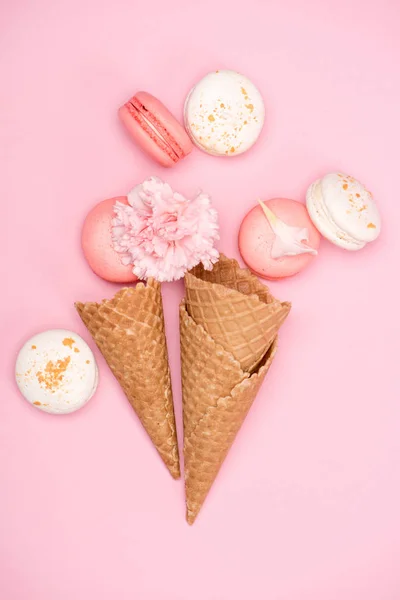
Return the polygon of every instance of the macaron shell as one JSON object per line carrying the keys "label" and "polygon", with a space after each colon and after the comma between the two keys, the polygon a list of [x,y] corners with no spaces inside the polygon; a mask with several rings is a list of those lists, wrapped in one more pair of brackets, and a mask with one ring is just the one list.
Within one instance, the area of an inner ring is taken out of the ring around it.
{"label": "macaron shell", "polygon": [[365,246],[365,242],[358,241],[351,237],[339,228],[328,213],[322,197],[321,184],[321,180],[317,180],[310,185],[307,191],[306,197],[307,209],[311,220],[322,236],[332,243],[339,247],[348,251],[356,251],[361,249]]}
{"label": "macaron shell", "polygon": [[187,156],[193,150],[193,144],[183,126],[166,107],[162,102],[152,95],[142,91],[135,94],[136,99],[159,121],[180,148],[183,155],[182,157]]}
{"label": "macaron shell", "polygon": [[88,214],[83,225],[81,241],[84,255],[89,265],[95,274],[104,279],[111,282],[122,283],[129,283],[137,281],[137,277],[133,274],[131,265],[123,265],[121,261],[121,255],[114,250],[112,243],[112,235],[111,231],[114,214],[114,206],[117,201],[127,204],[127,197],[121,196],[103,201],[96,205]]}
{"label": "macaron shell", "polygon": [[207,75],[192,88],[187,97],[184,110],[185,126],[195,144],[203,150],[213,155],[234,156],[242,153],[249,149],[256,141],[260,134],[264,123],[265,113],[264,103],[260,93],[254,84],[244,76],[234,71],[223,70],[212,72]]}
{"label": "macaron shell", "polygon": [[[163,104],[153,96],[145,92],[138,92],[132,99],[138,104],[142,104],[145,109],[143,114],[133,110],[129,102],[122,106],[118,112],[120,118],[135,143],[154,160],[163,166],[168,168],[173,166],[192,151],[193,145],[188,135],[183,127]],[[167,142],[168,135],[173,142],[171,147]],[[176,146],[180,147],[180,151],[176,152]],[[152,122],[150,126],[149,122],[150,118]],[[164,132],[167,131],[167,139]],[[149,114],[145,115],[147,110]]]}
{"label": "macaron shell", "polygon": [[[255,206],[243,219],[239,233],[239,250],[244,261],[252,271],[261,277],[268,279],[277,279],[292,276],[298,273],[308,266],[316,257],[311,254],[302,254],[295,256],[287,256],[277,259],[271,258],[271,250],[275,235],[272,230],[269,222],[260,206]],[[320,234],[309,218],[306,208],[303,204],[294,200],[283,198],[275,198],[265,202],[272,212],[287,225],[307,228],[309,237],[307,245],[317,250],[320,244]]]}
{"label": "macaron shell", "polygon": [[341,173],[330,173],[323,177],[321,181],[321,191],[323,200],[328,213],[339,228],[355,239],[361,242],[370,242],[375,240],[378,236],[380,232],[381,224],[379,212],[370,192],[366,190],[365,186],[350,176],[345,175]]}
{"label": "macaron shell", "polygon": [[21,392],[27,401],[40,410],[54,414],[66,414],[77,410],[86,404],[96,391],[98,380],[98,371],[94,355],[84,340],[76,333],[66,330],[49,330],[36,335],[26,342],[18,354],[15,371],[17,384]]}
{"label": "macaron shell", "polygon": [[156,141],[156,134],[152,135],[134,118],[126,105],[124,105],[118,110],[119,118],[125,126],[131,138],[140,149],[146,153],[151,158],[157,162],[162,166],[169,168],[174,166],[178,159],[176,157],[172,158],[160,145],[158,141]]}
{"label": "macaron shell", "polygon": [[[188,134],[191,140],[196,147],[210,155],[217,156],[221,156],[221,153],[214,150],[213,149],[210,144],[203,143],[202,141],[202,136],[195,137],[195,124],[190,122],[189,118],[188,105],[191,100],[192,93],[195,88],[193,87],[188,94],[185,101],[184,110],[184,117],[185,127]],[[200,137],[201,139],[197,139]]]}

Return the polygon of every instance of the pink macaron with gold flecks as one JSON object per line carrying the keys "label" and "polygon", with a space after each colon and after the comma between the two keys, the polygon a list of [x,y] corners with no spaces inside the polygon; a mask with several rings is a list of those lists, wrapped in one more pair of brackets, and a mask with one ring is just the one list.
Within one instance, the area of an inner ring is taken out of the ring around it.
{"label": "pink macaron with gold flecks", "polygon": [[124,265],[122,262],[122,256],[114,249],[112,239],[112,221],[115,216],[114,207],[117,201],[128,205],[127,198],[124,196],[104,200],[98,204],[88,213],[83,226],[81,239],[83,252],[86,259],[93,272],[107,281],[121,283],[128,283],[137,281],[137,277],[132,273],[132,265]]}
{"label": "pink macaron with gold flecks", "polygon": [[166,167],[172,167],[191,152],[193,145],[184,128],[164,105],[157,98],[146,92],[138,92],[118,110],[119,116],[126,127],[131,137],[139,147],[160,164]]}
{"label": "pink macaron with gold flecks", "polygon": [[264,202],[259,201],[259,205],[253,208],[245,217],[242,222],[239,233],[239,248],[242,258],[251,270],[261,277],[268,279],[276,279],[292,276],[298,273],[308,266],[316,257],[320,242],[320,234],[312,222],[305,207],[302,203],[286,198],[275,198]]}

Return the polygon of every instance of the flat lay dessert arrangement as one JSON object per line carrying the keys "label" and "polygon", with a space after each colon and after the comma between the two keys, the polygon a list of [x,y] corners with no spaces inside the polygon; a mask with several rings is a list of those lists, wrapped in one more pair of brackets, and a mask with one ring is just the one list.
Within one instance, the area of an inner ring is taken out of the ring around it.
{"label": "flat lay dessert arrangement", "polygon": [[[278,279],[294,277],[324,259],[324,240],[335,245],[337,252],[361,250],[378,238],[381,230],[380,212],[369,190],[355,178],[342,172],[321,173],[316,181],[311,176],[305,198],[270,197],[254,196],[251,211],[245,210],[234,234],[244,265],[226,256],[218,241],[225,226],[210,195],[199,187],[198,193],[189,197],[168,183],[168,169],[182,162],[179,168],[188,169],[201,150],[216,161],[235,160],[239,171],[243,152],[257,153],[257,141],[269,115],[260,90],[245,76],[233,70],[217,70],[204,75],[188,92],[180,119],[157,98],[144,90],[134,93],[117,111],[122,126],[138,151],[143,152],[157,164],[166,168],[164,179],[147,172],[128,189],[113,197],[92,203],[80,231],[83,261],[99,278],[117,285],[115,293],[104,297],[76,298],[75,308],[88,333],[85,341],[76,333],[59,328],[40,332],[25,342],[16,358],[15,378],[22,395],[34,408],[57,416],[79,410],[94,396],[98,385],[98,367],[91,347],[97,347],[126,397],[174,480],[184,476],[187,523],[194,524],[204,504],[212,501],[208,494],[262,385],[268,397],[268,374],[277,352],[285,354],[285,346],[278,343],[281,327],[290,328],[292,319],[290,298],[280,298]],[[164,316],[162,284],[181,280],[184,284],[184,295],[176,310],[179,317],[183,432],[182,446],[177,433],[177,398],[173,398]],[[258,278],[272,281],[270,288]],[[65,312],[74,308],[66,304]]]}

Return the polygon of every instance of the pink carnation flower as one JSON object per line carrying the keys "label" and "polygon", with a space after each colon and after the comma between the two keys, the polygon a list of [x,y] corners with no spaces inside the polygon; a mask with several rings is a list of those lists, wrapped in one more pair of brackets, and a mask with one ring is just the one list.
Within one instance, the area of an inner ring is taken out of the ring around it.
{"label": "pink carnation flower", "polygon": [[154,278],[161,282],[180,279],[186,272],[201,262],[209,271],[220,256],[214,246],[215,241],[219,239],[218,230],[218,216],[216,210],[210,207],[210,198],[207,194],[201,193],[191,200],[172,190],[168,184],[155,177],[150,177],[134,188],[128,195],[128,206],[117,201],[114,207],[115,217],[112,222],[112,240],[115,251],[123,254],[122,261],[125,265],[133,264],[133,273],[140,279]]}

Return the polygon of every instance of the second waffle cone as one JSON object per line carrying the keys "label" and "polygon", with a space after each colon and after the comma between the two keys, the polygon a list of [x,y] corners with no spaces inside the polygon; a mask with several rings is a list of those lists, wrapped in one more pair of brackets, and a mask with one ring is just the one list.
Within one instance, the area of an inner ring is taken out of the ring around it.
{"label": "second waffle cone", "polygon": [[276,336],[279,328],[290,311],[290,304],[278,302],[269,292],[247,269],[240,269],[238,263],[221,255],[220,260],[209,273],[199,266],[185,276],[186,296],[180,307],[180,319],[184,438],[185,479],[188,523],[193,523],[248,412],[267,373],[276,351]]}

